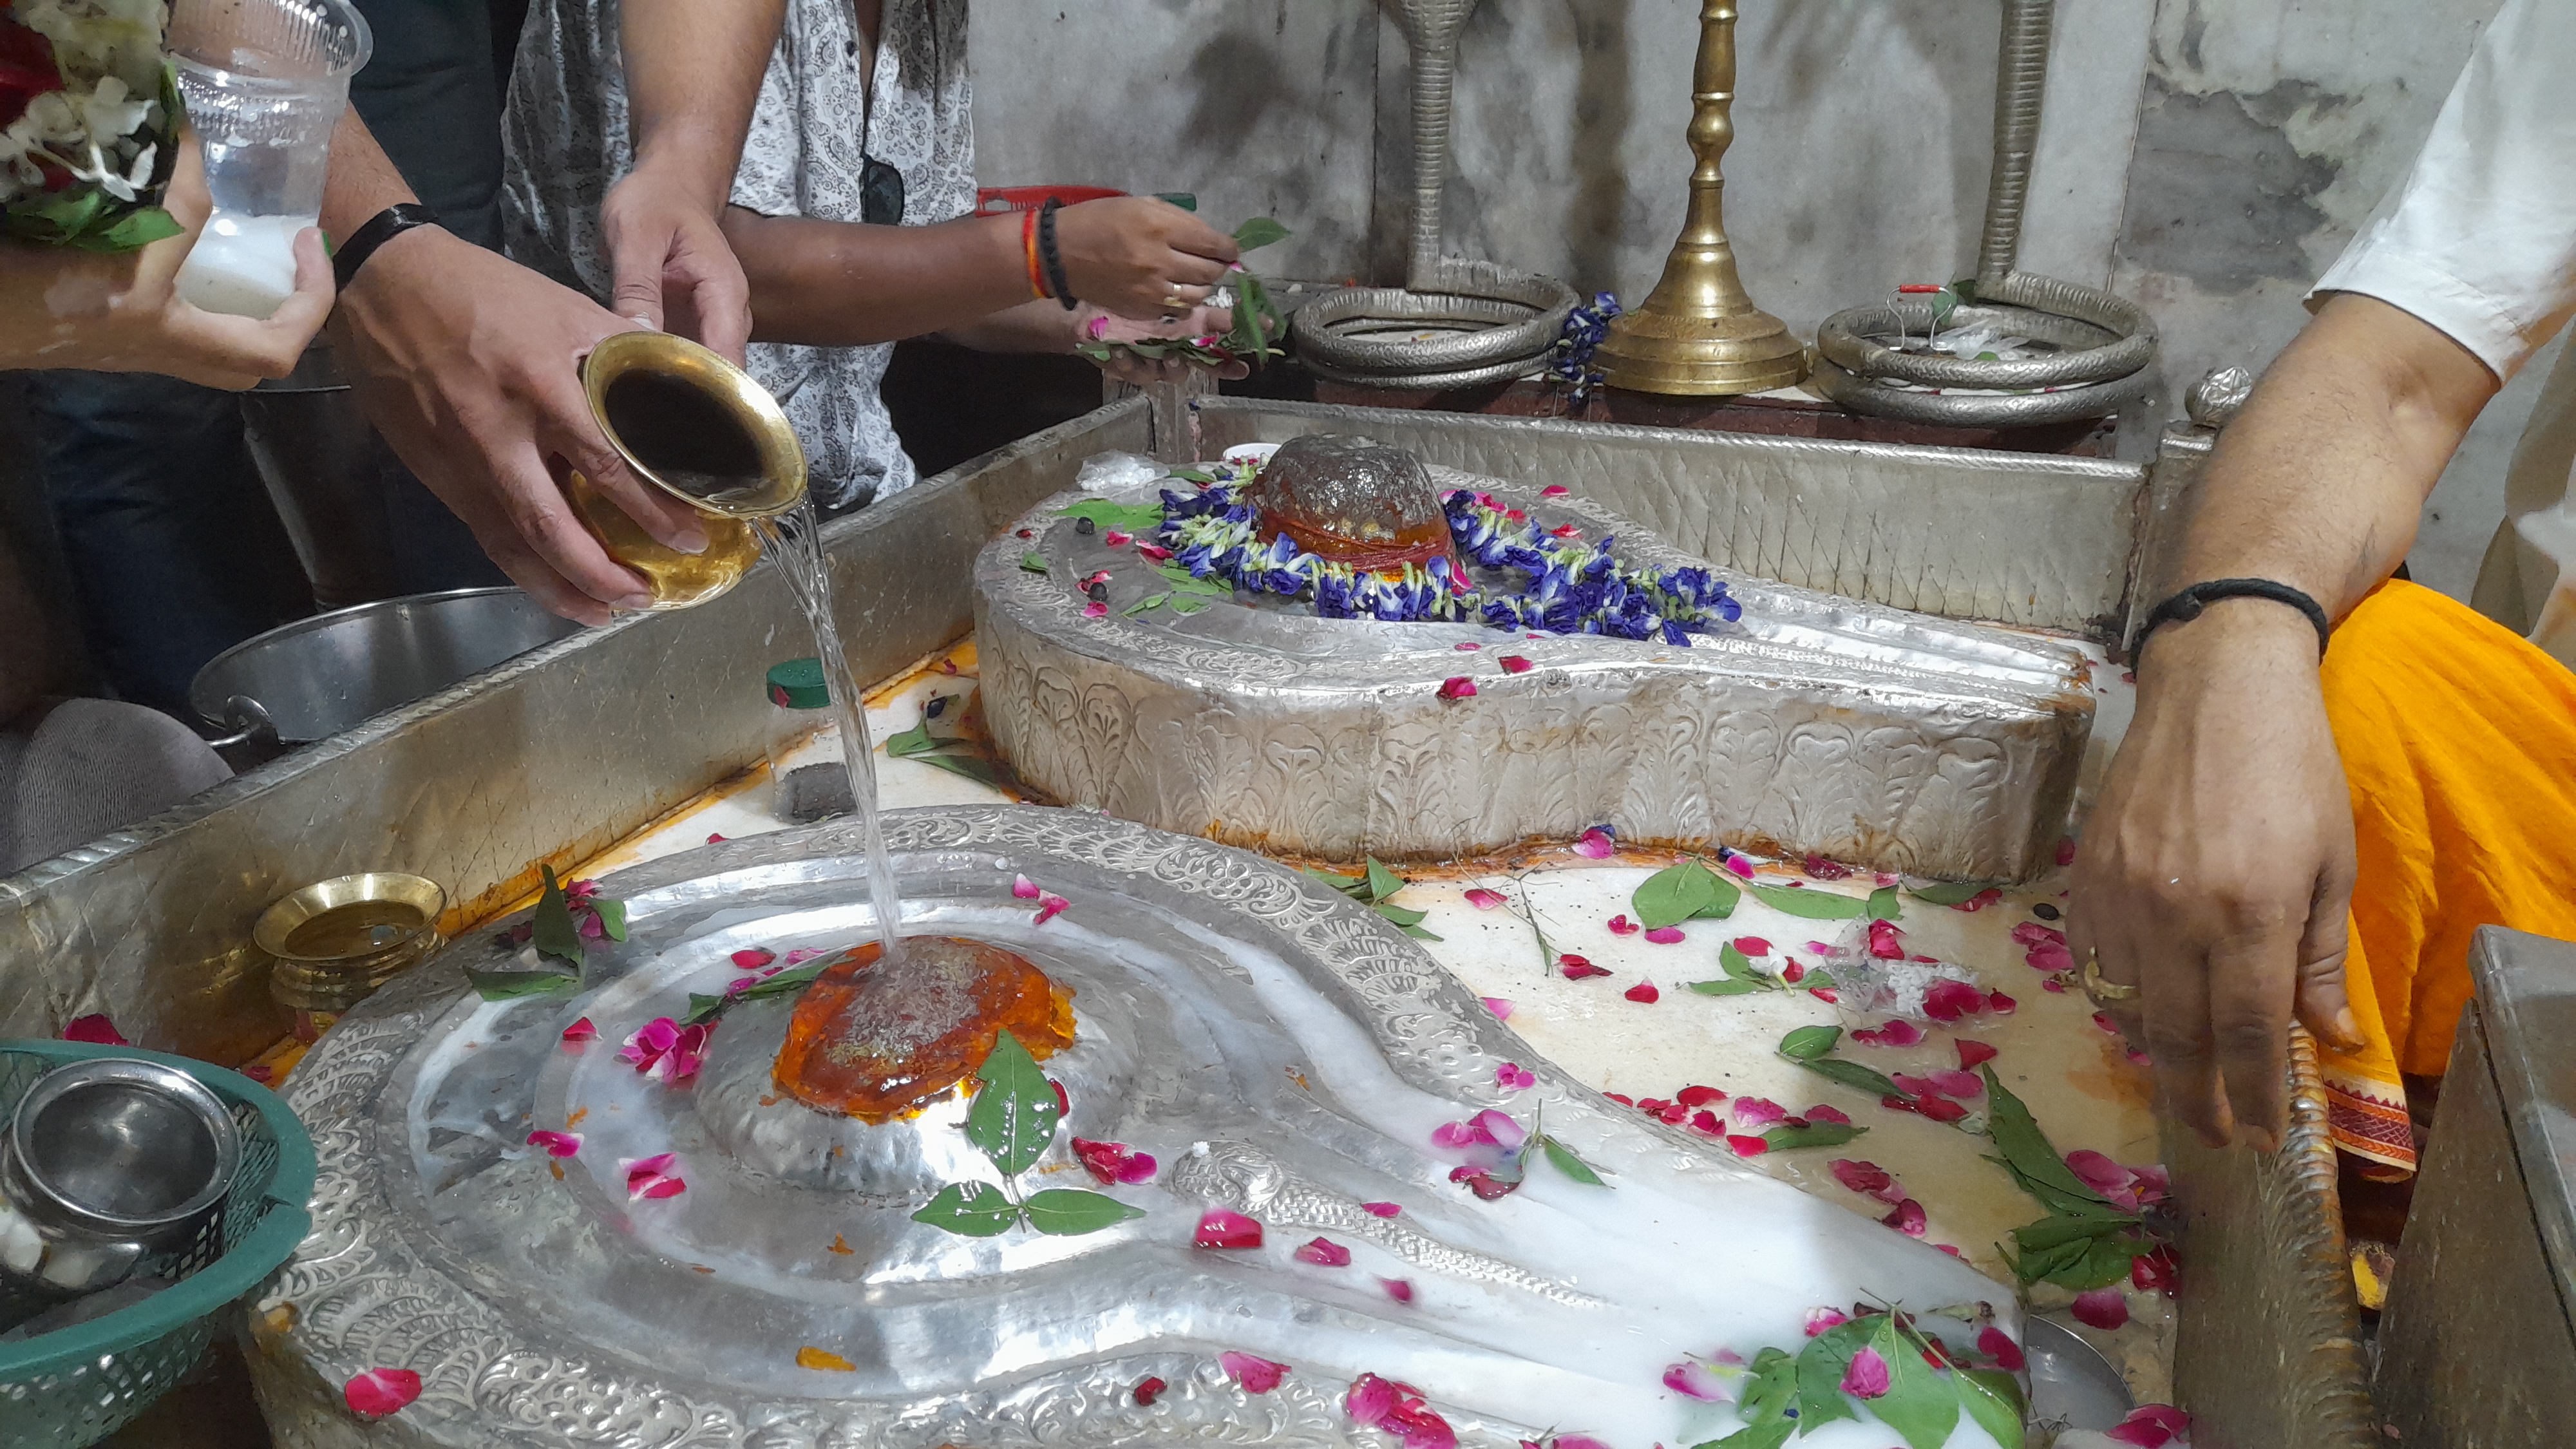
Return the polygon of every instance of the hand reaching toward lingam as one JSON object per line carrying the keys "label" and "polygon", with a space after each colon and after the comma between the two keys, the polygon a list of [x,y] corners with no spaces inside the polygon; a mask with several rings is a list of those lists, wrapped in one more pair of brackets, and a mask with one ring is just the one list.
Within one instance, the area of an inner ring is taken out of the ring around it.
{"label": "hand reaching toward lingam", "polygon": [[1174,301],[1188,309],[1203,304],[1241,254],[1236,240],[1178,207],[1154,198],[1118,197],[1079,203],[1060,210],[1055,225],[1065,276],[1073,296],[1121,317],[1152,320],[1175,314]]}
{"label": "hand reaching toward lingam", "polygon": [[[1197,362],[1197,348],[1164,351],[1152,344],[1184,344],[1221,339],[1234,327],[1234,315],[1231,309],[1202,305],[1171,321],[1142,322],[1121,317],[1087,306],[1078,313],[1081,339],[1108,346],[1084,350],[1106,375],[1139,388],[1159,382],[1180,382]],[[1219,379],[1239,379],[1250,375],[1250,365],[1240,360],[1224,360],[1210,368]]]}

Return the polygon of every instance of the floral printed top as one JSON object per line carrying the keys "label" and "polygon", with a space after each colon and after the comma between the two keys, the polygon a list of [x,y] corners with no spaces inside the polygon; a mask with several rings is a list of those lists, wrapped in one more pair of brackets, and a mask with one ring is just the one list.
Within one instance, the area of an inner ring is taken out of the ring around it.
{"label": "floral printed top", "polygon": [[[858,223],[864,156],[896,166],[905,181],[904,225],[930,224],[970,214],[976,206],[967,53],[967,0],[886,0],[874,65],[872,109],[859,70],[860,41],[850,0],[789,0],[782,37],[768,69],[732,194],[732,203],[760,213]],[[518,261],[596,296],[606,297],[614,281],[598,227],[598,209],[612,181],[632,166],[620,63],[618,0],[538,0],[524,31],[504,124],[507,168],[502,198],[507,249]],[[754,343],[747,354],[751,373],[778,398],[807,452],[816,501],[844,506],[902,489],[918,479],[878,394],[892,344],[834,348]]]}

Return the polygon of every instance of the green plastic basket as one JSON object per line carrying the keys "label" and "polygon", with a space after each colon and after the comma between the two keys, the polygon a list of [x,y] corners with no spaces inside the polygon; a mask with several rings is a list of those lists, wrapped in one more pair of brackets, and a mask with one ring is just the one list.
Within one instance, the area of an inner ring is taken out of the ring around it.
{"label": "green plastic basket", "polygon": [[241,1135],[239,1170],[220,1222],[187,1249],[144,1260],[137,1271],[174,1279],[173,1287],[98,1319],[18,1343],[0,1344],[0,1449],[82,1449],[122,1427],[195,1368],[211,1344],[219,1312],[254,1289],[288,1258],[309,1230],[308,1205],[316,1173],[311,1138],[278,1095],[236,1073],[185,1058],[120,1046],[23,1040],[0,1042],[0,1124],[39,1077],[62,1064],[96,1057],[135,1057],[192,1074],[228,1106]]}

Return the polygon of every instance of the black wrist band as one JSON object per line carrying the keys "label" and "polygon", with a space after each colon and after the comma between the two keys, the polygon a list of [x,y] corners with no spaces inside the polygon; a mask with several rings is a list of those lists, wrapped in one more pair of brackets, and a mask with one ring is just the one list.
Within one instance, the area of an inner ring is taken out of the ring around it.
{"label": "black wrist band", "polygon": [[2290,606],[2306,616],[2318,635],[2321,658],[2329,644],[2332,626],[2326,611],[2308,594],[2293,587],[2267,579],[2235,578],[2207,581],[2184,588],[2155,606],[2130,642],[2128,653],[2133,662],[2154,631],[2166,623],[2188,622],[2199,617],[2208,604],[2232,598],[2261,599]]}
{"label": "black wrist band", "polygon": [[1041,207],[1038,224],[1038,244],[1044,276],[1051,293],[1067,311],[1075,310],[1079,304],[1070,287],[1058,246],[1055,215],[1060,206],[1059,201],[1051,197]]}
{"label": "black wrist band", "polygon": [[402,203],[387,208],[368,220],[338,246],[332,257],[336,286],[344,291],[350,287],[359,270],[375,251],[395,237],[416,227],[439,225],[441,220],[429,206],[416,203]]}

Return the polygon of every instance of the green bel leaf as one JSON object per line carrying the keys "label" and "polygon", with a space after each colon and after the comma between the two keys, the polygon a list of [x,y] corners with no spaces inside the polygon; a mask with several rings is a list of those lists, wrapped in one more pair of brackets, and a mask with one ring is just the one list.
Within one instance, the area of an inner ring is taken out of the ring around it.
{"label": "green bel leaf", "polygon": [[1867,1343],[1871,1328],[1869,1319],[1851,1319],[1809,1339],[1796,1360],[1798,1422],[1811,1434],[1818,1425],[1859,1417],[1841,1391],[1840,1383],[1856,1351]]}
{"label": "green bel leaf", "polygon": [[1019,1220],[1019,1210],[992,1184],[978,1182],[945,1185],[927,1205],[910,1215],[912,1219],[957,1235],[973,1237],[994,1237],[1006,1231]]}
{"label": "green bel leaf", "polygon": [[1760,1134],[1771,1150],[1788,1150],[1802,1148],[1845,1145],[1869,1129],[1850,1124],[1826,1122],[1816,1122],[1802,1128],[1783,1126],[1771,1128]]}
{"label": "green bel leaf", "polygon": [[576,925],[571,916],[566,895],[551,866],[541,864],[543,891],[532,916],[532,942],[541,957],[552,957],[565,961],[578,971],[584,963],[583,945]]}
{"label": "green bel leaf", "polygon": [[2076,1176],[2047,1139],[2022,1101],[2002,1086],[1990,1063],[1978,1068],[1987,1085],[1989,1106],[1989,1134],[2018,1179],[2022,1180],[2047,1207],[2061,1207],[2070,1199],[2075,1206],[2095,1205],[2108,1210],[2108,1203]]}
{"label": "green bel leaf", "polygon": [[1054,1139],[1061,1110],[1053,1087],[1015,1035],[1001,1031],[977,1076],[984,1085],[974,1095],[965,1130],[968,1139],[1006,1175],[1015,1176],[1032,1166]]}
{"label": "green bel leaf", "polygon": [[1167,602],[1173,596],[1168,591],[1144,597],[1134,604],[1120,611],[1122,617],[1133,617],[1160,606]]}
{"label": "green bel leaf", "polygon": [[1142,504],[1123,504],[1097,498],[1081,500],[1058,512],[1057,517],[1088,518],[1100,529],[1116,529],[1133,534],[1147,534],[1161,528],[1165,511],[1160,503]]}
{"label": "green bel leaf", "polygon": [[1030,1195],[1025,1204],[1028,1225],[1040,1233],[1058,1236],[1077,1236],[1099,1231],[1123,1221],[1144,1217],[1143,1210],[1095,1192],[1069,1189],[1049,1189]]}
{"label": "green bel leaf", "polygon": [[1969,1417],[1995,1440],[2000,1449],[2022,1449],[2025,1441],[2026,1405],[2017,1380],[2009,1373],[1991,1369],[1954,1369],[1954,1386]]}
{"label": "green bel leaf", "polygon": [[1797,1430],[1799,1421],[1785,1418],[1750,1424],[1720,1439],[1697,1445],[1694,1449],[1781,1449]]}
{"label": "green bel leaf", "polygon": [[1954,1430],[1961,1413],[1960,1397],[1947,1372],[1933,1367],[1900,1329],[1895,1314],[1874,1315],[1869,1345],[1888,1363],[1889,1391],[1867,1402],[1872,1414],[1903,1437],[1910,1449],[1941,1449]]}
{"label": "green bel leaf", "polygon": [[1781,989],[1781,982],[1754,969],[1749,958],[1730,941],[1721,946],[1719,959],[1722,968],[1729,977],[1754,989]]}
{"label": "green bel leaf", "polygon": [[1821,970],[1809,970],[1797,984],[1800,989],[1811,991],[1834,989],[1837,983],[1834,977],[1828,972]]}
{"label": "green bel leaf", "polygon": [[1167,606],[1173,614],[1180,616],[1188,616],[1205,610],[1211,606],[1207,600],[1192,594],[1175,593],[1169,596]]}
{"label": "green bel leaf", "polygon": [[1581,1184],[1604,1187],[1609,1186],[1600,1172],[1552,1136],[1541,1136],[1537,1140],[1548,1162],[1567,1177]]}
{"label": "green bel leaf", "polygon": [[1648,929],[1659,929],[1693,919],[1720,902],[1719,881],[1704,863],[1692,858],[1657,872],[1639,885],[1632,896],[1632,908],[1639,923]]}
{"label": "green bel leaf", "polygon": [[465,972],[467,979],[484,1002],[505,1001],[546,994],[576,984],[578,978],[569,972],[493,972],[467,968]]}
{"label": "green bel leaf", "polygon": [[602,924],[603,932],[610,941],[622,943],[628,939],[626,905],[623,901],[594,897],[592,904]]}
{"label": "green bel leaf", "polygon": [[1049,572],[1048,564],[1039,550],[1031,549],[1024,552],[1020,561],[1020,568],[1025,571],[1044,575]]}
{"label": "green bel leaf", "polygon": [[1787,914],[1806,919],[1856,919],[1867,913],[1868,907],[1863,900],[1823,890],[1760,884],[1745,887],[1761,902]]}
{"label": "green bel leaf", "polygon": [[1240,250],[1251,251],[1271,245],[1290,236],[1290,231],[1274,219],[1260,217],[1247,220],[1235,230],[1234,237]]}
{"label": "green bel leaf", "polygon": [[1812,1059],[1798,1059],[1801,1066],[1840,1084],[1868,1094],[1875,1099],[1893,1096],[1907,1096],[1885,1075],[1858,1063],[1831,1057],[1820,1057]]}
{"label": "green bel leaf", "polygon": [[1352,899],[1368,899],[1368,882],[1365,876],[1346,876],[1314,868],[1301,868],[1301,873]]}
{"label": "green bel leaf", "polygon": [[1378,901],[1372,906],[1379,915],[1400,927],[1417,925],[1427,917],[1427,910],[1399,906],[1389,901]]}
{"label": "green bel leaf", "polygon": [[684,1026],[701,1025],[718,1020],[732,1004],[732,998],[721,994],[691,993],[688,998],[688,1011],[679,1024]]}
{"label": "green bel leaf", "polygon": [[1928,904],[1947,907],[1962,904],[1982,894],[1989,887],[1986,883],[1966,882],[1931,882],[1919,887],[1909,886],[1908,891],[1918,899]]}
{"label": "green bel leaf", "polygon": [[1195,213],[1197,209],[1197,195],[1189,192],[1155,193],[1156,198],[1185,211]]}
{"label": "green bel leaf", "polygon": [[912,728],[887,737],[882,747],[890,757],[903,758],[921,754],[938,747],[941,742],[931,735],[926,717]]}
{"label": "green bel leaf", "polygon": [[1433,941],[1440,941],[1444,939],[1418,925],[1405,925],[1400,928],[1405,935],[1417,939]]}
{"label": "green bel leaf", "polygon": [[1771,988],[1753,981],[1737,979],[1725,979],[1687,983],[1688,989],[1699,994],[1711,996],[1728,996],[1758,993]]}
{"label": "green bel leaf", "polygon": [[1901,918],[1902,908],[1898,891],[1893,887],[1882,887],[1872,893],[1865,903],[1868,916],[1873,920],[1894,921]]}
{"label": "green bel leaf", "polygon": [[155,206],[134,210],[103,227],[95,227],[81,236],[76,244],[89,251],[114,254],[137,250],[156,241],[184,234],[185,228],[165,209]]}
{"label": "green bel leaf", "polygon": [[915,762],[937,768],[991,787],[1002,788],[1006,782],[1001,770],[990,761],[961,747],[910,756]]}
{"label": "green bel leaf", "polygon": [[1184,566],[1174,563],[1162,566],[1158,571],[1176,590],[1213,597],[1232,597],[1233,591],[1230,585],[1215,579],[1201,579],[1194,576]]}
{"label": "green bel leaf", "polygon": [[1794,1029],[1783,1038],[1778,1048],[1780,1054],[1805,1063],[1825,1056],[1834,1050],[1842,1035],[1842,1027],[1826,1025],[1811,1025]]}
{"label": "green bel leaf", "polygon": [[1371,899],[1378,902],[1386,901],[1399,892],[1405,885],[1404,880],[1371,856],[1366,863],[1366,878]]}

